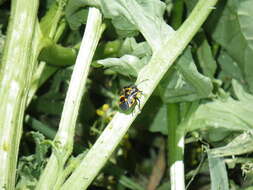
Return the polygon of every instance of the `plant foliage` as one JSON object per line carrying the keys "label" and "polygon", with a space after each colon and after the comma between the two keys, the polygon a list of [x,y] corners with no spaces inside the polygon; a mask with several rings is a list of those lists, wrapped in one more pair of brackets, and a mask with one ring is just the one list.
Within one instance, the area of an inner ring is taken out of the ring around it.
{"label": "plant foliage", "polygon": [[[44,1],[30,0],[22,4],[17,0],[0,0],[0,100],[1,104],[0,113],[0,159],[3,163],[0,167],[0,184],[2,189],[63,189],[76,188],[128,190],[180,189],[225,189],[252,189],[253,183],[253,134],[253,11],[253,0],[202,0],[48,0]],[[132,98],[135,102],[129,111],[125,112],[119,108],[119,97],[124,86],[140,89],[140,97],[124,94],[126,98]],[[208,2],[214,6],[207,7]]]}

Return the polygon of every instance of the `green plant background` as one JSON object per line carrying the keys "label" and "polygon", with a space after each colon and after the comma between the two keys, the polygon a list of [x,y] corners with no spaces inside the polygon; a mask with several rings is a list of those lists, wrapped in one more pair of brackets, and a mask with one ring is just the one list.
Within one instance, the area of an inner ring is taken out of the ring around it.
{"label": "green plant background", "polygon": [[[140,113],[123,113],[130,117],[137,117],[115,150],[89,187],[91,189],[115,189],[119,190],[130,189],[136,190],[149,189],[177,189],[173,185],[171,166],[178,160],[182,160],[184,167],[183,173],[187,189],[236,189],[252,190],[253,182],[252,136],[253,118],[253,41],[253,0],[219,0],[203,24],[187,37],[187,28],[194,27],[194,19],[186,25],[182,25],[191,15],[193,8],[202,2],[204,7],[205,2],[201,0],[92,0],[45,0],[40,2],[34,26],[33,48],[28,50],[35,60],[37,66],[33,69],[24,116],[22,137],[19,147],[17,170],[15,182],[11,189],[41,189],[38,184],[51,153],[64,157],[58,144],[61,140],[58,129],[61,119],[66,96],[88,19],[89,7],[96,7],[102,13],[101,36],[95,50],[83,92],[73,133],[73,150],[59,166],[59,177],[55,175],[60,185],[54,189],[68,189],[65,181],[74,170],[80,166],[86,154],[119,110],[118,102],[121,89],[125,86],[134,84],[136,80],[144,90],[143,98],[150,82],[139,81],[145,74],[145,68],[149,67],[155,55],[163,51],[162,55],[173,54],[173,49],[166,49],[166,42],[176,40],[180,46],[184,39],[174,39],[179,32],[179,37],[193,39],[185,47],[173,64],[161,77],[159,72],[150,76],[149,81],[156,80],[156,76],[161,78]],[[15,1],[0,0],[0,42],[1,80],[8,70],[2,66],[5,61],[4,48],[7,48],[11,8]],[[182,150],[177,150],[180,139],[184,139]],[[123,120],[118,123],[119,128],[128,121]],[[2,132],[0,138],[4,138],[6,133]],[[138,112],[137,105],[132,112]],[[36,40],[40,40],[36,47]],[[176,183],[185,183],[180,180]],[[94,162],[99,158],[94,157]]]}

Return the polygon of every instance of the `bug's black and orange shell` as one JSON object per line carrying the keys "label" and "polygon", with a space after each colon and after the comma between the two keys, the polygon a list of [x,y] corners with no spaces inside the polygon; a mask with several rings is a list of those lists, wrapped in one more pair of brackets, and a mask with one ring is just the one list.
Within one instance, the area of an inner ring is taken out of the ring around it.
{"label": "bug's black and orange shell", "polygon": [[122,91],[120,98],[119,105],[120,109],[122,109],[124,111],[128,110],[135,106],[138,99],[139,94],[141,94],[141,91],[137,88],[138,87],[134,85],[132,86],[128,86],[123,88]]}
{"label": "bug's black and orange shell", "polygon": [[122,95],[123,96],[120,96],[119,106],[121,110],[122,109],[124,111],[128,110],[129,108],[128,102],[126,97]]}

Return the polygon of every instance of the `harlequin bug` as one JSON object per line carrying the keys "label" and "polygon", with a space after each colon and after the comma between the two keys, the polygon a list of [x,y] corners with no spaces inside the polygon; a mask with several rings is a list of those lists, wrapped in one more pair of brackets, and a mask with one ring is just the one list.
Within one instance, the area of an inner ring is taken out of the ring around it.
{"label": "harlequin bug", "polygon": [[124,111],[130,110],[132,108],[137,104],[138,104],[140,110],[140,102],[139,98],[142,93],[143,92],[139,90],[136,85],[133,85],[131,86],[124,87],[120,96],[119,105],[120,109]]}

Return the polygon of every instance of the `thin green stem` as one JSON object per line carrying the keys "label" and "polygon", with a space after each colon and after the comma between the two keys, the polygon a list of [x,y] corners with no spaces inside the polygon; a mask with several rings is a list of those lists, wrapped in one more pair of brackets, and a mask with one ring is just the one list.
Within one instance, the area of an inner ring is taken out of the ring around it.
{"label": "thin green stem", "polygon": [[37,131],[43,134],[46,138],[53,139],[54,139],[56,132],[56,130],[44,124],[38,120],[35,120],[37,119],[31,117],[28,115],[26,115],[25,120],[26,123],[28,123],[28,125],[32,126],[33,130]]}
{"label": "thin green stem", "polygon": [[9,22],[7,37],[2,60],[0,79],[0,113],[1,117],[0,122],[0,168],[0,188],[10,190],[14,189],[15,184],[16,166],[21,135],[22,131],[22,127],[25,108],[28,93],[28,89],[30,84],[35,63],[36,52],[38,45],[38,40],[40,35],[36,21],[39,2],[38,0],[33,0],[29,1],[25,0],[12,0],[11,11],[10,24]]}
{"label": "thin green stem", "polygon": [[99,10],[95,8],[90,8],[87,22],[84,35],[74,68],[69,87],[64,105],[63,111],[60,122],[58,131],[54,140],[57,146],[53,152],[43,173],[36,188],[38,190],[43,189],[55,189],[54,186],[57,179],[61,174],[63,172],[63,168],[72,151],[74,134],[76,122],[77,117],[81,100],[83,94],[86,81],[92,59],[99,40],[101,36],[102,32],[104,28],[102,24],[102,16]]}
{"label": "thin green stem", "polygon": [[[148,65],[143,68],[140,72],[137,80],[138,86],[144,95],[140,99],[140,108],[142,108],[163,76],[177,58],[179,56],[206,19],[212,8],[216,4],[217,0],[200,0],[189,17],[179,29],[165,44],[162,48],[154,53]],[[139,113],[139,109],[137,105],[131,114],[117,113],[116,114],[87,154],[79,166],[72,174],[64,184],[62,190],[74,189],[77,190],[86,189],[93,180],[109,158],[129,128],[132,123]],[[144,80],[146,82],[139,83]]]}
{"label": "thin green stem", "polygon": [[180,120],[179,105],[177,104],[168,104],[167,108],[168,112],[168,147],[168,162],[170,170],[171,188],[173,190],[179,190],[177,189],[183,190],[185,189],[184,174],[184,164],[183,160],[184,154],[184,131],[180,130],[179,126]]}

